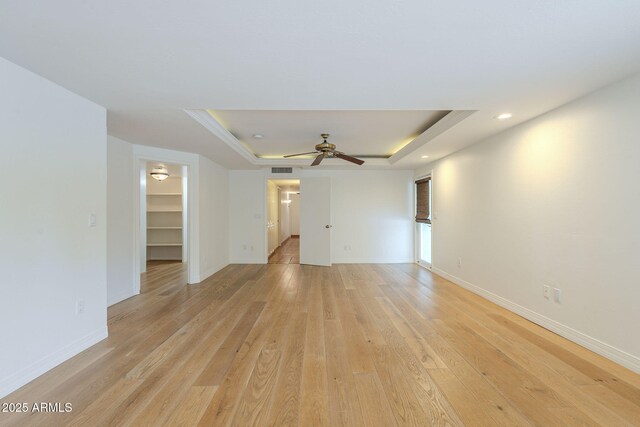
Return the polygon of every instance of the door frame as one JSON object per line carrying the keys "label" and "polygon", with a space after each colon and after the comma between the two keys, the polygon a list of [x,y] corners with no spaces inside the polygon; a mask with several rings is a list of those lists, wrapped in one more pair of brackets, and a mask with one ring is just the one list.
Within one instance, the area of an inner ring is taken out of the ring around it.
{"label": "door frame", "polygon": [[198,208],[199,204],[198,193],[198,160],[196,155],[152,147],[134,145],[133,162],[134,178],[132,183],[133,187],[133,206],[134,210],[133,221],[133,273],[132,290],[134,295],[140,294],[142,263],[142,206],[146,206],[146,180],[144,190],[142,186],[142,176],[146,177],[146,162],[161,162],[181,165],[186,172],[187,178],[187,192],[188,220],[186,226],[188,239],[186,253],[187,272],[188,276],[187,283],[191,284],[200,283],[199,262],[199,237]]}
{"label": "door frame", "polygon": [[434,207],[434,171],[431,170],[426,173],[414,177],[412,185],[413,185],[413,213],[414,217],[417,208],[417,204],[415,186],[415,181],[425,178],[430,177],[431,179],[430,196],[431,202],[429,207],[432,220],[431,221],[431,239],[430,243],[431,251],[431,263],[421,262],[420,255],[421,242],[420,231],[420,224],[414,221],[414,260],[416,264],[424,268],[431,270],[434,268],[433,261],[433,246],[434,224],[436,217]]}
{"label": "door frame", "polygon": [[[305,176],[303,172],[297,171],[287,176],[280,176],[269,173],[266,173],[263,182],[263,189],[264,193],[263,202],[263,218],[264,240],[264,253],[263,264],[268,264],[269,255],[268,246],[268,231],[267,227],[268,207],[268,190],[267,188],[269,180],[287,179],[298,180],[301,187],[302,181],[306,178],[312,178],[318,176],[325,176],[323,175],[311,175]],[[301,240],[304,237],[300,236]]]}
{"label": "door frame", "polygon": [[[272,181],[280,179],[287,179],[298,180],[300,183],[304,179],[297,174],[292,174],[292,176],[282,177],[274,176],[270,174],[266,174],[263,187],[264,191],[263,211],[264,213],[263,217],[264,239],[264,251],[265,257],[263,261],[264,264],[268,264],[269,256],[269,239],[267,226],[268,216],[268,181]],[[280,232],[282,213],[281,201],[279,200],[278,213],[278,234],[277,238],[279,247],[281,246],[280,237]],[[281,198],[281,190],[278,186],[279,199],[282,199]]]}

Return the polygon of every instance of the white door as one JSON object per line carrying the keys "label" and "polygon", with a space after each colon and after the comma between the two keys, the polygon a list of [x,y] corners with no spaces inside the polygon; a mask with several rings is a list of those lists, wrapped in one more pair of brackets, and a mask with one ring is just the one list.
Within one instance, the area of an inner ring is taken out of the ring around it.
{"label": "white door", "polygon": [[330,177],[301,178],[300,197],[300,263],[305,264],[327,266],[331,266],[331,208],[330,204],[331,194],[331,184]]}

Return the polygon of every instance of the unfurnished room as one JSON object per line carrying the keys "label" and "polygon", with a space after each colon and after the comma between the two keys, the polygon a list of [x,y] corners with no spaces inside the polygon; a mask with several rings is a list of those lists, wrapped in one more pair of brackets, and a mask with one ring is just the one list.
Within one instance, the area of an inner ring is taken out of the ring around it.
{"label": "unfurnished room", "polygon": [[640,2],[636,0],[406,1],[157,2],[0,0],[0,426],[640,426],[640,63]]}

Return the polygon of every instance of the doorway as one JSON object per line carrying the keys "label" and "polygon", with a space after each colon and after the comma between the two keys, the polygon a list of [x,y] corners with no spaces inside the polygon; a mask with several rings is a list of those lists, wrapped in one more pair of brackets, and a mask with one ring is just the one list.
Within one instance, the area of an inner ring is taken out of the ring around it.
{"label": "doorway", "polygon": [[432,182],[431,174],[416,181],[416,217],[417,251],[417,263],[429,268],[432,266]]}
{"label": "doorway", "polygon": [[144,180],[141,179],[141,234],[141,292],[151,291],[150,287],[164,286],[163,280],[156,280],[164,276],[174,278],[178,277],[186,279],[188,268],[188,205],[187,201],[188,191],[188,168],[184,165],[147,161],[144,165]]}
{"label": "doorway", "polygon": [[268,179],[267,184],[267,230],[268,264],[300,264],[300,179]]}

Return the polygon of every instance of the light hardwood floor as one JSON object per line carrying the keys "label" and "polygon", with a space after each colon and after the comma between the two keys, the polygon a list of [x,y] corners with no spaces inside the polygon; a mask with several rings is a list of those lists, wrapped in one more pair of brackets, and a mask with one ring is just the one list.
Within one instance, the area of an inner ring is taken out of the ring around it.
{"label": "light hardwood floor", "polygon": [[271,264],[299,264],[300,260],[299,255],[299,244],[300,240],[299,237],[291,237],[284,242],[280,247],[278,247],[270,257],[268,262]]}
{"label": "light hardwood floor", "polygon": [[109,308],[110,337],[5,398],[2,402],[72,402],[74,411],[66,414],[0,415],[1,425],[196,425],[326,425],[335,426],[454,425],[503,426],[640,425],[640,377],[414,265],[340,265],[328,268],[287,264],[231,265],[199,285],[185,286],[185,272],[180,264],[159,264],[151,267],[144,280],[143,294]]}

